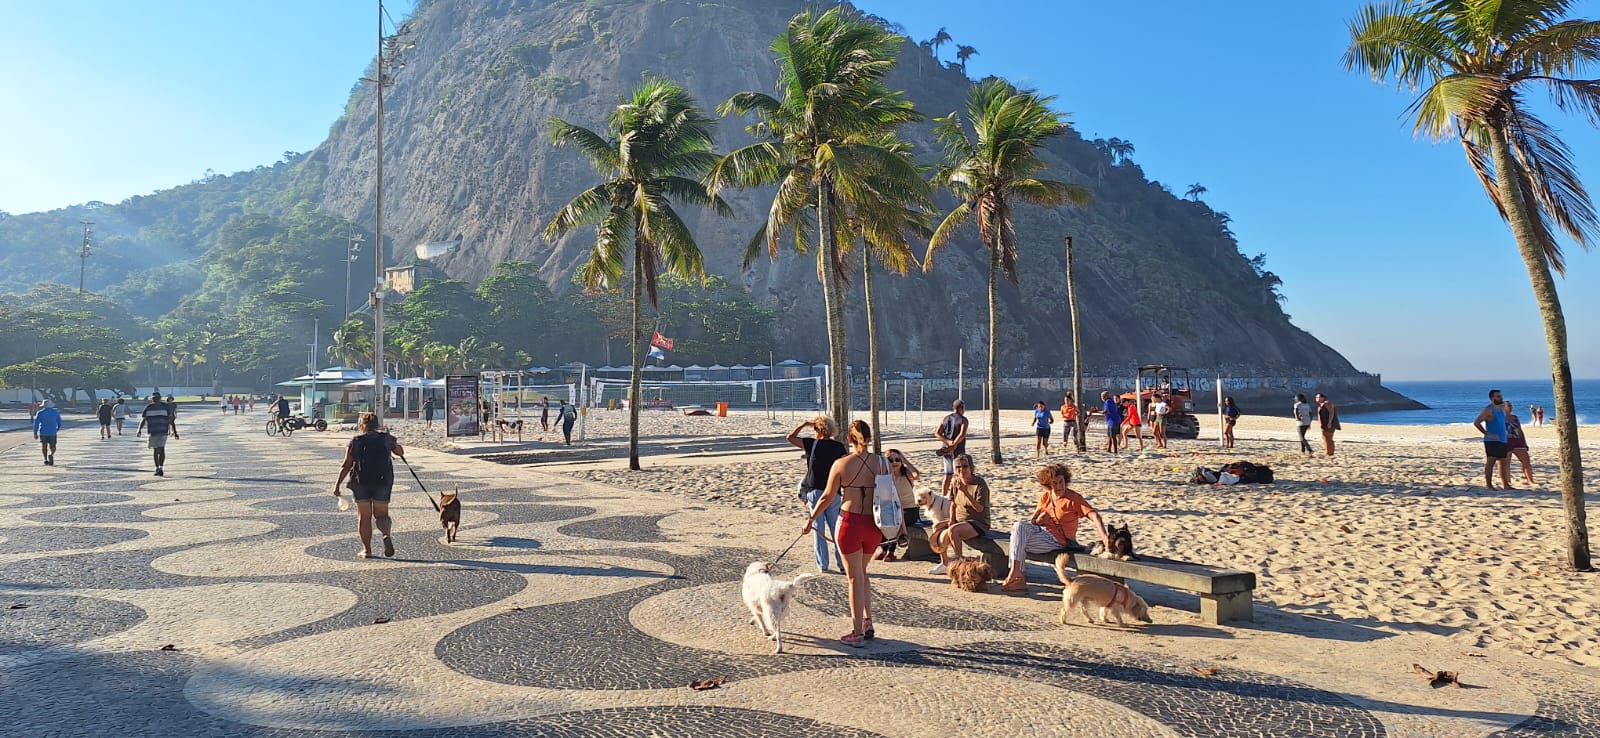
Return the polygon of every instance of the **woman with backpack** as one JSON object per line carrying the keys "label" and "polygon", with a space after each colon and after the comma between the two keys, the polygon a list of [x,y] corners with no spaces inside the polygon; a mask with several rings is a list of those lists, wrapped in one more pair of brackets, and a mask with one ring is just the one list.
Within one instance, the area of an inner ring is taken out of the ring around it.
{"label": "woman with backpack", "polygon": [[384,556],[393,558],[392,521],[388,512],[394,478],[394,470],[390,456],[404,457],[404,449],[393,436],[381,430],[375,413],[363,413],[358,421],[361,434],[350,440],[333,492],[334,496],[339,497],[347,479],[358,509],[358,536],[362,549],[356,556],[361,559],[371,558],[371,534],[375,522],[382,539]]}

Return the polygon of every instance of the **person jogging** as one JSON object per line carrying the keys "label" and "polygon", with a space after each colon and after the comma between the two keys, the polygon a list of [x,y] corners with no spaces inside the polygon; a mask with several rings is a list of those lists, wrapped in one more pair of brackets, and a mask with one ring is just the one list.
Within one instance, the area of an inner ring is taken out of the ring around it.
{"label": "person jogging", "polygon": [[135,437],[142,435],[148,427],[149,433],[148,448],[152,449],[155,468],[154,476],[164,476],[165,449],[169,433],[174,440],[179,440],[179,436],[174,413],[170,404],[162,402],[162,396],[158,393],[153,393],[148,404],[143,411],[141,421]]}
{"label": "person jogging", "polygon": [[62,420],[59,410],[55,408],[53,400],[46,399],[34,417],[33,432],[34,438],[40,442],[44,465],[53,466],[59,432],[62,426]]}

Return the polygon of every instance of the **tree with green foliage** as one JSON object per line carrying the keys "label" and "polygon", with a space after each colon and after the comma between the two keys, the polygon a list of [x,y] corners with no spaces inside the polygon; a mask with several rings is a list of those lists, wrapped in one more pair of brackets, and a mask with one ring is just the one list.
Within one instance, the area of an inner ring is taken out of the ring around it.
{"label": "tree with green foliage", "polygon": [[500,342],[510,350],[528,352],[564,342],[571,331],[571,312],[558,305],[550,287],[538,276],[538,269],[533,263],[525,261],[508,261],[495,264],[492,273],[476,287],[476,297],[484,312],[479,335]]}
{"label": "tree with green foliage", "polygon": [[397,307],[398,319],[390,329],[396,340],[412,339],[436,343],[454,344],[479,333],[481,329],[483,307],[472,288],[463,280],[451,279],[441,280],[429,279],[408,295]]}
{"label": "tree with green foliage", "polygon": [[698,180],[718,161],[712,149],[715,120],[705,115],[682,85],[659,77],[645,80],[609,117],[610,138],[554,117],[549,123],[554,144],[574,146],[588,159],[605,181],[577,195],[552,218],[544,232],[552,241],[583,225],[596,225],[596,241],[582,272],[585,284],[602,289],[618,282],[626,271],[631,273],[632,331],[629,350],[633,358],[629,410],[629,467],[639,471],[638,432],[644,348],[641,302],[646,295],[656,305],[658,274],[664,272],[699,279],[705,275],[702,255],[692,233],[674,209],[674,201],[710,208],[720,215],[732,216],[732,208]]}
{"label": "tree with green foliage", "polygon": [[945,27],[941,27],[933,37],[928,42],[936,59],[940,48],[945,44],[954,41]]}
{"label": "tree with green foliage", "polygon": [[770,258],[777,259],[779,237],[785,229],[792,231],[796,250],[804,253],[813,225],[805,218],[814,211],[818,276],[823,288],[829,344],[829,410],[841,429],[849,424],[850,404],[844,286],[849,274],[848,247],[854,237],[847,219],[851,206],[887,194],[897,203],[913,199],[927,187],[915,165],[900,151],[881,145],[882,137],[919,118],[912,105],[884,83],[904,39],[843,5],[819,13],[805,11],[791,19],[787,31],[771,44],[779,65],[776,95],[745,91],[734,96],[720,107],[722,114],[754,114],[757,119],[748,129],[759,141],[729,154],[719,162],[709,178],[714,191],[730,186],[744,188],[777,185],[766,222],[748,245],[746,264],[765,246]]}
{"label": "tree with green foliage", "polygon": [[1054,98],[1016,87],[998,77],[976,85],[968,97],[966,122],[956,112],[938,120],[937,133],[945,148],[945,159],[936,172],[934,182],[951,193],[959,203],[939,226],[930,240],[924,266],[931,269],[935,252],[950,241],[957,229],[976,216],[981,239],[990,256],[988,286],[989,336],[987,402],[990,412],[991,457],[994,464],[1001,464],[998,391],[999,371],[999,275],[1016,284],[1018,248],[1013,221],[1013,205],[1018,201],[1054,208],[1063,204],[1087,205],[1091,194],[1081,186],[1035,177],[1047,165],[1038,155],[1044,142],[1067,131],[1066,115],[1049,108]]}
{"label": "tree with green foliage", "polygon": [[1583,493],[1583,478],[1565,320],[1552,272],[1566,274],[1558,230],[1587,249],[1600,221],[1577,172],[1570,150],[1554,129],[1536,115],[1526,96],[1541,88],[1560,110],[1580,112],[1591,125],[1600,124],[1600,81],[1574,78],[1600,60],[1600,21],[1566,19],[1573,3],[1568,0],[1414,0],[1364,7],[1349,24],[1351,42],[1343,59],[1348,69],[1422,93],[1408,109],[1416,133],[1437,140],[1456,137],[1493,206],[1509,226],[1531,282],[1542,319],[1551,362],[1562,491],[1568,531],[1566,558],[1575,570],[1592,570]]}
{"label": "tree with green foliage", "polygon": [[967,74],[967,65],[970,57],[978,55],[978,51],[973,47],[968,45],[958,45],[956,55],[958,61],[960,65],[960,70],[964,76]]}

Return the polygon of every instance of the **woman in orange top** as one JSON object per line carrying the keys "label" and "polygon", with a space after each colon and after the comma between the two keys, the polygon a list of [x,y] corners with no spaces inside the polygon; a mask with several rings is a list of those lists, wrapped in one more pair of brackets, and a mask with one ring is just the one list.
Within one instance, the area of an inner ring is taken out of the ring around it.
{"label": "woman in orange top", "polygon": [[1077,450],[1077,433],[1078,409],[1072,393],[1066,393],[1060,409],[1060,415],[1063,425],[1062,444],[1064,448],[1070,440],[1072,450]]}
{"label": "woman in orange top", "polygon": [[1027,553],[1046,553],[1061,549],[1084,550],[1075,540],[1079,521],[1087,517],[1095,524],[1103,542],[1109,538],[1101,516],[1081,495],[1069,488],[1071,473],[1067,464],[1052,464],[1041,468],[1037,475],[1042,494],[1029,520],[1015,522],[1011,532],[1010,545],[1011,568],[1002,588],[1006,591],[1026,591],[1025,566]]}

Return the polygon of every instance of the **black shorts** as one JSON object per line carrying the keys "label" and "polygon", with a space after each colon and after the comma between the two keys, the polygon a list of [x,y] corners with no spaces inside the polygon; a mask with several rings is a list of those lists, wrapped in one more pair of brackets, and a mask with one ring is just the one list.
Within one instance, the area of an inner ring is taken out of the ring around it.
{"label": "black shorts", "polygon": [[356,502],[377,502],[386,504],[390,502],[392,490],[392,481],[379,484],[363,484],[359,482],[353,482],[348,485]]}
{"label": "black shorts", "polygon": [[104,419],[99,421],[99,424],[103,427],[110,427],[111,423],[112,423],[111,419]]}
{"label": "black shorts", "polygon": [[1487,458],[1493,460],[1506,459],[1509,454],[1509,443],[1490,441],[1485,441],[1484,444]]}
{"label": "black shorts", "polygon": [[1046,427],[1044,428],[1036,428],[1036,438],[1044,440],[1049,440],[1051,433],[1051,428]]}
{"label": "black shorts", "polygon": [[1121,422],[1113,423],[1108,422],[1106,426],[1106,432],[1109,437],[1115,437],[1120,435],[1122,426]]}
{"label": "black shorts", "polygon": [[953,523],[952,526],[964,523],[971,526],[976,532],[976,537],[982,537],[986,536],[988,532],[984,526],[972,521],[962,521],[957,523]]}

